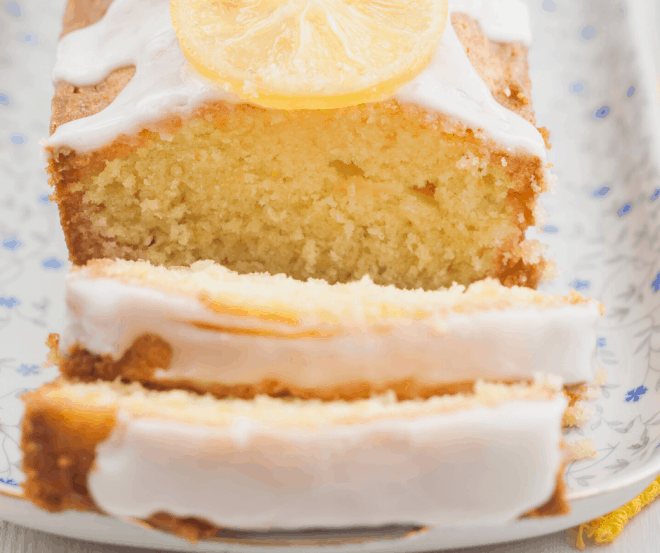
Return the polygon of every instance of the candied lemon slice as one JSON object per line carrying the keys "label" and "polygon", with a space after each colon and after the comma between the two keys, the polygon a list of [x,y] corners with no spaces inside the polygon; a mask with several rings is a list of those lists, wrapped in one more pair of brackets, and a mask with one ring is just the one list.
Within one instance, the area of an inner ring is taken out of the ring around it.
{"label": "candied lemon slice", "polygon": [[383,99],[420,73],[432,60],[447,23],[448,0],[171,0],[171,17],[183,52],[197,71],[247,100],[264,106],[289,109],[341,107]]}

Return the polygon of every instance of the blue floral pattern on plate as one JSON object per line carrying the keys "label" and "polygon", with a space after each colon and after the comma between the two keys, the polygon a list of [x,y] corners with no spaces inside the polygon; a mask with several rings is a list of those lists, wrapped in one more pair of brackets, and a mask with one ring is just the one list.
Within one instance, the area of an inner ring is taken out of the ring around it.
{"label": "blue floral pattern on plate", "polygon": [[[609,380],[595,406],[595,415],[584,427],[565,432],[567,441],[589,436],[596,445],[597,455],[592,459],[570,463],[565,474],[570,494],[594,493],[654,464],[660,472],[660,292],[660,190],[658,145],[652,121],[659,120],[653,86],[645,85],[636,50],[638,46],[623,3],[595,0],[530,2],[535,28],[535,44],[530,57],[538,122],[549,126],[554,139],[550,158],[559,181],[556,195],[549,195],[542,201],[548,217],[540,230],[531,233],[547,244],[562,273],[544,289],[553,293],[566,293],[572,288],[603,301],[607,309],[598,333],[598,356]],[[39,142],[47,134],[53,88],[48,79],[54,54],[64,0],[39,3],[39,9],[23,0],[6,2],[0,6],[0,69],[11,68],[0,83],[0,490],[14,491],[24,478],[20,470],[20,421],[22,414],[21,395],[56,377],[56,369],[43,366],[48,351],[44,343],[48,333],[61,331],[64,314],[64,279],[70,265],[55,205],[51,204]]]}

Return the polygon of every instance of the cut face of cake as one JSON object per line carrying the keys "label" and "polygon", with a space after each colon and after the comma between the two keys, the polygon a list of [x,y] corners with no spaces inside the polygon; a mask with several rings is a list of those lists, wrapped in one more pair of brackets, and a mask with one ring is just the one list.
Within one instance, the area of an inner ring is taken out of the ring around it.
{"label": "cut face of cake", "polygon": [[530,35],[526,8],[520,0],[477,2],[452,0],[450,18],[428,67],[379,101],[332,109],[266,109],[225,90],[193,70],[182,52],[170,18],[169,0],[134,2],[130,0],[70,1],[54,74],[56,84],[51,132],[47,147],[50,173],[72,261],[81,265],[94,258],[144,259],[162,265],[188,265],[200,259],[211,259],[241,273],[264,272],[343,283],[369,276],[375,283],[407,288],[435,289],[492,277],[507,285],[537,286],[547,267],[539,244],[525,239],[525,230],[538,221],[537,196],[549,187],[544,139],[534,125],[526,58]]}
{"label": "cut face of cake", "polygon": [[566,404],[564,396],[549,382],[510,386],[479,383],[472,394],[399,402],[391,396],[346,403],[260,397],[253,400],[222,400],[181,391],[160,392],[146,391],[137,384],[56,382],[27,395],[22,440],[27,498],[50,511],[77,509],[142,520],[160,528],[166,519],[170,530],[193,539],[214,535],[219,528],[288,529],[384,526],[391,523],[436,526],[509,523],[524,515],[537,516],[566,513],[567,508],[558,478],[564,459],[561,447],[561,421]]}
{"label": "cut face of cake", "polygon": [[559,375],[569,384],[594,381],[595,332],[602,306],[573,292],[570,296],[548,296],[524,287],[506,288],[494,279],[441,291],[405,290],[373,284],[368,277],[354,283],[330,285],[323,281],[300,282],[284,275],[240,275],[210,261],[194,263],[190,268],[155,267],[146,262],[102,260],[74,270],[67,280],[67,324],[60,341],[59,369],[70,378],[113,380],[119,377],[161,388],[185,388],[217,395],[250,398],[260,394],[327,399],[353,399],[393,390],[400,399],[424,397],[471,388],[475,380],[507,381],[530,380],[536,372]]}

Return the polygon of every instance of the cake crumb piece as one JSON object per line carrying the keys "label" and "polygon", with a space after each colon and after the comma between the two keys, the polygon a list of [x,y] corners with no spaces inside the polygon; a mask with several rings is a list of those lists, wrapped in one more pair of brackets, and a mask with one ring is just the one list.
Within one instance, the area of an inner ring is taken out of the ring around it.
{"label": "cake crumb piece", "polygon": [[574,461],[584,459],[596,457],[596,450],[595,445],[590,438],[585,438],[567,444],[567,461]]}
{"label": "cake crumb piece", "polygon": [[595,405],[586,405],[577,403],[567,408],[564,417],[564,427],[580,427],[594,415],[595,411]]}

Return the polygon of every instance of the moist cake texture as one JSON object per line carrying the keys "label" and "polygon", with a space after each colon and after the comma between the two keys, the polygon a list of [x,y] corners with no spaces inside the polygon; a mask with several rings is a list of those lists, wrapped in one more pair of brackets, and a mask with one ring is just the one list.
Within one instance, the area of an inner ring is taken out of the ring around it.
{"label": "moist cake texture", "polygon": [[[566,403],[555,383],[547,381],[509,386],[479,383],[472,394],[399,402],[392,395],[353,402],[287,401],[265,397],[250,401],[222,400],[181,392],[148,392],[139,386],[110,383],[75,384],[58,381],[28,394],[23,429],[24,469],[28,479],[24,487],[29,500],[50,511],[74,509],[150,521],[153,516],[182,522],[189,538],[209,536],[212,528],[292,528],[366,526],[400,523],[443,525],[477,520],[493,524],[510,522],[518,517],[563,514],[567,509],[557,477],[564,461],[561,449],[561,419]],[[191,535],[191,516],[206,532]]]}
{"label": "moist cake texture", "polygon": [[[131,112],[130,102],[148,101],[150,93],[160,92],[158,79],[145,83],[148,65],[138,56],[135,62],[142,74],[129,67],[113,69],[112,55],[100,50],[91,54],[107,71],[72,69],[67,53],[88,49],[82,32],[104,35],[112,30],[112,18],[98,19],[111,4],[70,1],[55,74],[57,78],[51,129],[49,169],[72,261],[81,265],[93,258],[145,259],[163,265],[186,265],[201,259],[211,259],[239,272],[283,273],[298,279],[321,278],[331,283],[358,280],[367,274],[376,283],[428,290],[493,277],[508,285],[536,286],[547,268],[539,244],[525,239],[525,230],[538,222],[536,199],[548,186],[543,137],[533,126],[525,43],[489,41],[476,20],[458,11],[470,11],[458,1],[440,46],[437,61],[417,80],[388,101],[330,110],[270,110],[222,96],[191,73],[176,90],[188,98],[185,110],[144,108],[148,116]],[[438,106],[449,70],[468,79],[457,88],[473,94],[466,106],[443,99],[444,113]],[[150,15],[167,29],[167,0],[162,0]],[[176,61],[184,58],[175,43],[162,49]],[[514,12],[521,6],[511,1],[501,4]],[[107,132],[117,120],[125,126]]]}

